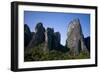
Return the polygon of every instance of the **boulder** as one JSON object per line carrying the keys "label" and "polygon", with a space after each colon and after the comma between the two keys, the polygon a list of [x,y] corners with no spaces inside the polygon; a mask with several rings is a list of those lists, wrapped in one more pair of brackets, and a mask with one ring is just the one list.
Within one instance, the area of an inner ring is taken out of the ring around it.
{"label": "boulder", "polygon": [[69,24],[67,36],[66,47],[68,47],[70,50],[70,54],[76,56],[74,55],[79,55],[80,53],[80,51],[87,51],[86,44],[85,46],[84,39],[84,35],[83,35],[81,26],[80,21],[77,17],[76,19],[73,19]]}

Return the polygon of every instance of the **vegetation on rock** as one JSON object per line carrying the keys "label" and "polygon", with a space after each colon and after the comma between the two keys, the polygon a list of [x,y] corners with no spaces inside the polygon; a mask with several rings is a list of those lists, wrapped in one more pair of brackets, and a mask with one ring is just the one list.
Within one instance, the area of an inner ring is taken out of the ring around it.
{"label": "vegetation on rock", "polygon": [[85,59],[90,58],[90,37],[85,39],[84,40],[84,35],[83,35],[79,19],[74,19],[76,20],[71,21],[69,25],[70,25],[68,31],[67,35],[68,37],[66,41],[66,45],[64,46],[60,43],[61,39],[61,36],[59,32],[55,32],[53,28],[46,27],[48,28],[46,29],[44,28],[42,23],[38,23],[35,28],[35,32],[31,32],[28,26],[28,25],[25,24],[24,27],[24,49],[25,47],[24,54],[24,60],[25,62],[30,61],[41,61],[56,60],[62,60],[77,59]]}
{"label": "vegetation on rock", "polygon": [[[30,49],[30,50],[25,52],[24,54],[25,56],[24,55],[24,60],[25,62],[30,61],[42,61],[55,60],[64,60],[77,59],[85,59],[90,58],[89,53],[82,52],[78,55],[76,56],[72,56],[67,52],[64,53],[64,52],[59,51],[55,50],[47,51],[43,51],[42,48],[44,48],[44,43],[40,44],[39,45],[35,47]],[[67,49],[67,48],[66,47],[66,49]]]}

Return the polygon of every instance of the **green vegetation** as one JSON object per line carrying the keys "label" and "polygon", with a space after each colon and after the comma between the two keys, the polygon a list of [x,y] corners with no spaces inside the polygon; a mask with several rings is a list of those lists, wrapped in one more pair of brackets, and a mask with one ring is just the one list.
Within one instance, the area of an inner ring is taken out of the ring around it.
{"label": "green vegetation", "polygon": [[24,59],[25,63],[27,61],[43,61],[47,60],[45,61],[50,60],[63,60],[76,59],[85,59],[90,58],[89,53],[84,52],[80,52],[80,55],[76,56],[73,56],[69,55],[68,51],[67,53],[66,53],[54,50],[50,51],[43,51],[44,45],[44,43],[41,44],[35,47],[30,49],[29,51],[25,51],[24,56],[25,54]]}

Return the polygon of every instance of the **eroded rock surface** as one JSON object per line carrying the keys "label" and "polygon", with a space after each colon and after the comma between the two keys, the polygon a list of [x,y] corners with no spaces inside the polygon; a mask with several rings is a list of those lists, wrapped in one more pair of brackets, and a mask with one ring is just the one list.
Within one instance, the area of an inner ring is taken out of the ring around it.
{"label": "eroded rock surface", "polygon": [[81,26],[80,21],[77,17],[76,19],[73,19],[69,24],[67,36],[69,36],[67,38],[66,45],[70,50],[70,54],[73,55],[79,55],[80,51],[87,51],[87,50],[86,46],[84,42],[84,38]]}

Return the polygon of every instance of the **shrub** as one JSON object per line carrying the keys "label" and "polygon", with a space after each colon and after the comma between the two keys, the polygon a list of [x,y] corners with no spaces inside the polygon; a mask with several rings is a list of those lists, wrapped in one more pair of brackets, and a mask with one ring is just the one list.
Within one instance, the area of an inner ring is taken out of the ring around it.
{"label": "shrub", "polygon": [[81,53],[77,56],[72,56],[67,53],[69,52],[64,53],[66,52],[62,52],[55,50],[47,51],[43,51],[44,45],[44,43],[40,44],[39,45],[35,47],[30,49],[29,51],[25,52],[24,57],[24,61],[40,61],[53,60],[62,60],[75,59],[83,59],[90,58],[89,53],[83,52],[84,51],[80,52]]}

